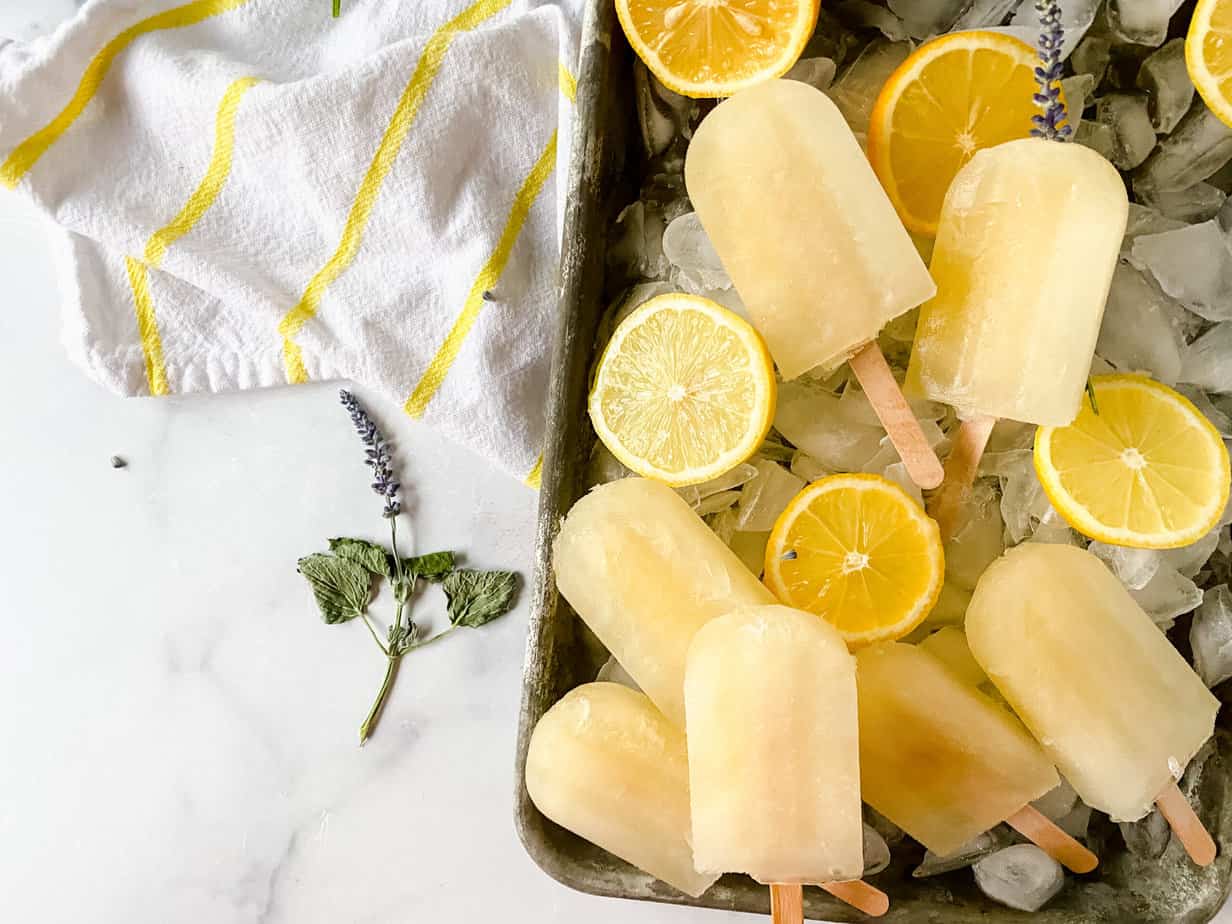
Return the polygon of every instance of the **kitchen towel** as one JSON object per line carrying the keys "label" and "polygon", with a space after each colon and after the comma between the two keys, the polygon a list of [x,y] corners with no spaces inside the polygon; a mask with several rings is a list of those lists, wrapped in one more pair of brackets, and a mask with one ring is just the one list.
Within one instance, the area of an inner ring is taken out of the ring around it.
{"label": "kitchen towel", "polygon": [[539,478],[562,206],[555,194],[567,161],[582,0],[342,0],[340,18],[331,18],[330,0],[95,0],[45,40],[0,46],[0,183],[30,198],[64,230],[57,243],[64,297],[64,341],[71,354],[97,381],[125,395],[213,392],[344,378],[356,380],[535,487]]}

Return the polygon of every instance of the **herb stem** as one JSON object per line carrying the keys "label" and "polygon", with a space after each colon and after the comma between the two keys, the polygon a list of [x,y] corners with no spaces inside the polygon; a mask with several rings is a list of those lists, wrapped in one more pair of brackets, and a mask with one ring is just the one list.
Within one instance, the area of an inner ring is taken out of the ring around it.
{"label": "herb stem", "polygon": [[337,18],[340,16],[341,4],[341,0],[333,0],[332,5],[332,14],[333,18]]}
{"label": "herb stem", "polygon": [[365,612],[362,616],[364,623],[367,627],[373,639],[384,654],[388,657],[390,653],[387,647],[380,639],[374,627],[371,622],[371,617]]}
{"label": "herb stem", "polygon": [[454,625],[424,640],[412,643],[407,649],[409,651],[424,647],[451,634],[458,626]]}
{"label": "herb stem", "polygon": [[360,746],[364,745],[375,729],[398,672],[402,657],[401,652],[388,656],[388,663],[383,682],[377,697],[360,730]]}

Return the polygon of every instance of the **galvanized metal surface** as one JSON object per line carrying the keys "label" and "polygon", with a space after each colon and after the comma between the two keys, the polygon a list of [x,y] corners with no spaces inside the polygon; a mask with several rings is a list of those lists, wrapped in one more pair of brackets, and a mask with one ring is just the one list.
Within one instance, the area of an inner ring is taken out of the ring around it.
{"label": "galvanized metal surface", "polygon": [[[617,25],[611,0],[592,0],[584,32],[572,164],[568,182],[558,326],[548,409],[551,428],[543,467],[532,611],[527,642],[516,764],[516,824],[525,847],[542,870],[567,886],[593,894],[767,914],[769,910],[768,890],[743,876],[726,876],[700,899],[687,897],[546,820],[530,802],[523,781],[527,744],[537,719],[566,691],[593,678],[605,655],[556,590],[549,553],[561,519],[582,492],[584,472],[594,438],[586,419],[585,401],[597,330],[604,304],[604,257],[607,231],[616,212],[635,197],[640,163],[629,52]],[[1211,758],[1191,780],[1200,797],[1201,813],[1221,848],[1216,862],[1204,871],[1192,865],[1173,842],[1159,861],[1129,854],[1116,827],[1105,820],[1091,826],[1091,845],[1102,861],[1093,875],[1071,878],[1060,895],[1041,911],[1029,916],[993,903],[976,889],[969,869],[921,880],[909,875],[923,852],[896,848],[893,865],[870,880],[891,895],[892,908],[884,920],[896,924],[968,924],[1030,920],[1046,924],[1197,924],[1210,920],[1226,900],[1232,878],[1232,802],[1228,792],[1232,771],[1232,740],[1223,711]],[[806,913],[809,919],[846,922],[865,919],[820,890],[806,889]]]}

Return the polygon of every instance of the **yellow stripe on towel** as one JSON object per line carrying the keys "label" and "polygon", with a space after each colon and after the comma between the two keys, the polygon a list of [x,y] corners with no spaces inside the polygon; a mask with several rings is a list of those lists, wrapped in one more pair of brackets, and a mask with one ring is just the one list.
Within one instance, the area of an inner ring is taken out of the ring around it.
{"label": "yellow stripe on towel", "polygon": [[524,480],[524,484],[536,490],[540,489],[541,485],[543,461],[543,455],[541,453],[535,463],[531,470]]}
{"label": "yellow stripe on towel", "polygon": [[550,140],[517,193],[497,245],[475,279],[462,310],[403,408],[413,418],[421,417],[443,382],[485,303],[483,295],[496,284],[504,270],[515,243],[534,203],[540,194],[556,162],[557,134],[554,130]]}
{"label": "yellow stripe on towel", "polygon": [[148,384],[151,395],[166,395],[169,390],[155,308],[149,289],[148,270],[160,265],[169,247],[193,228],[213,205],[232,171],[236,113],[244,94],[261,80],[253,76],[234,80],[226,89],[218,107],[215,120],[215,139],[211,158],[203,178],[178,214],[166,225],[154,232],[145,246],[142,262],[126,256],[126,268],[134,298],[138,327],[145,363]]}
{"label": "yellow stripe on towel", "polygon": [[442,65],[445,54],[457,36],[475,28],[510,4],[513,0],[479,0],[443,25],[427,42],[413,74],[405,88],[365,175],[346,220],[338,247],[307,285],[299,301],[282,319],[278,329],[283,339],[285,369],[288,383],[302,383],[308,379],[300,347],[293,341],[302,328],[315,314],[327,289],[352,263],[358,251],[369,219],[384,180],[392,168],[426,95]]}
{"label": "yellow stripe on towel", "polygon": [[576,80],[563,61],[558,61],[558,80],[560,91],[571,103],[575,101],[576,97]]}
{"label": "yellow stripe on towel", "polygon": [[244,5],[251,0],[197,0],[191,3],[151,16],[126,29],[104,45],[90,61],[71,99],[53,119],[14,148],[0,168],[0,184],[13,189],[44,154],[72,125],[92,100],[117,57],[140,36],[157,31],[187,27]]}

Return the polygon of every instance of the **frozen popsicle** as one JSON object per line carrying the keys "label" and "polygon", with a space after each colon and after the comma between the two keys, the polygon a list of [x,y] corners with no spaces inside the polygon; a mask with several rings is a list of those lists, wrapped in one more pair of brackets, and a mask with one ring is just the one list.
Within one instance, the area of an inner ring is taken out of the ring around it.
{"label": "frozen popsicle", "polygon": [[994,562],[980,579],[967,614],[966,632],[974,656],[1085,802],[1120,822],[1142,818],[1157,801],[1165,813],[1195,860],[1205,865],[1214,857],[1214,845],[1175,786],[1175,778],[1212,733],[1219,702],[1106,566],[1090,552],[1072,546],[1026,543]]}
{"label": "frozen popsicle", "polygon": [[684,728],[683,683],[687,650],[694,633],[709,620],[739,606],[775,603],[773,596],[673,490],[660,482],[628,477],[599,487],[573,505],[554,544],[554,564],[558,589],[582,619],[667,717]]}
{"label": "frozen popsicle", "polygon": [[942,469],[875,343],[884,324],[929,299],[937,290],[915,247],[838,108],[821,92],[805,83],[779,79],[745,90],[720,103],[703,121],[687,149],[685,182],[698,216],[785,380],[819,367],[830,368],[849,360],[915,482],[928,489],[940,484]]}
{"label": "frozen popsicle", "polygon": [[938,294],[922,306],[905,389],[954,406],[965,421],[946,462],[946,482],[929,505],[948,540],[964,494],[968,491],[995,419],[1006,418],[1039,425],[1064,426],[1072,422],[1079,409],[1127,220],[1128,204],[1124,182],[1109,161],[1082,145],[1033,138],[1010,141],[978,152],[956,175],[943,202],[931,268]]}
{"label": "frozen popsicle", "polygon": [[1060,783],[1056,769],[1029,733],[1009,712],[966,683],[938,659],[918,647],[901,643],[885,643],[857,652],[861,785],[864,801],[938,855],[948,855],[979,834],[1005,820],[1073,871],[1088,872],[1098,864],[1094,855],[1029,805]]}
{"label": "frozen popsicle", "polygon": [[[796,886],[782,891],[795,893],[804,882],[828,886],[860,879],[863,869],[863,832],[860,795],[855,663],[838,631],[815,615],[778,605],[742,608],[710,621],[697,632],[689,649],[685,681],[694,859],[697,869],[716,873],[744,872],[763,884]],[[877,889],[859,884],[876,896],[869,913],[884,913],[889,901]]]}
{"label": "frozen popsicle", "polygon": [[549,819],[687,894],[699,896],[719,877],[695,871],[690,843],[689,775],[684,734],[658,711],[645,695],[615,683],[591,683],[572,690],[541,717],[532,734],[526,757],[525,783],[532,802]]}

